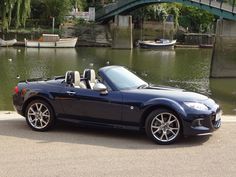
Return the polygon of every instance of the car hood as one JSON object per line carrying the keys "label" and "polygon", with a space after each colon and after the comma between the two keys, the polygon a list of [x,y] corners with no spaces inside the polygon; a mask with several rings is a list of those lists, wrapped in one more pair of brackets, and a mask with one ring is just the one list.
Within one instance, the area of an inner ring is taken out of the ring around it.
{"label": "car hood", "polygon": [[210,99],[206,96],[194,92],[184,91],[186,90],[171,87],[163,86],[148,86],[148,87],[140,89],[136,89],[128,91],[128,92],[132,92],[137,94],[140,95],[144,95],[149,98],[147,99],[156,98],[167,98],[180,102],[188,102],[186,101],[193,102],[201,102],[205,100]]}

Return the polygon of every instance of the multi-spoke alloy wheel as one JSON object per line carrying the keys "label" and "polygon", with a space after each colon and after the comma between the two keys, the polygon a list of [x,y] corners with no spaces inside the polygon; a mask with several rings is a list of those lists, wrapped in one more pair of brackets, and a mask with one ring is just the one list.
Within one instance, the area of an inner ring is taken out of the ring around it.
{"label": "multi-spoke alloy wheel", "polygon": [[53,115],[52,108],[45,102],[41,100],[35,100],[28,105],[26,111],[26,118],[27,122],[32,129],[40,131],[44,131],[51,127],[54,121],[54,117]]}
{"label": "multi-spoke alloy wheel", "polygon": [[181,130],[181,125],[179,120],[175,114],[171,111],[165,109],[162,109],[154,111],[148,116],[146,123],[146,132],[149,137],[159,144],[169,144],[174,142],[175,141],[176,141],[180,134]]}

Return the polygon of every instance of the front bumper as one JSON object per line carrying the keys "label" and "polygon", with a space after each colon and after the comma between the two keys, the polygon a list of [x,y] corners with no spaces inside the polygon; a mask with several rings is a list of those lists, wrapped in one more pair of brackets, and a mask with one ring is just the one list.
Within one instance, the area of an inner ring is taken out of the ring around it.
{"label": "front bumper", "polygon": [[219,108],[217,111],[212,113],[208,115],[200,115],[202,116],[196,115],[191,115],[191,119],[185,120],[183,122],[183,134],[186,136],[202,134],[207,134],[212,132],[220,128],[221,124],[221,111]]}

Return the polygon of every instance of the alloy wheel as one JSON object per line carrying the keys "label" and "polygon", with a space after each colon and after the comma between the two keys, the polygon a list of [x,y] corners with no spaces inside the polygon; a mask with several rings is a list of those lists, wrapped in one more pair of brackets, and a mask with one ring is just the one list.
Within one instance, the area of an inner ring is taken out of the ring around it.
{"label": "alloy wheel", "polygon": [[32,127],[36,129],[44,129],[49,123],[51,118],[49,108],[48,110],[47,106],[42,103],[37,103],[37,102],[33,104],[28,108],[27,117],[29,122]]}
{"label": "alloy wheel", "polygon": [[159,114],[154,117],[151,123],[151,132],[155,139],[161,142],[166,143],[164,142],[169,142],[175,139],[178,135],[180,131],[180,124],[178,118],[173,114],[168,112],[164,112]]}

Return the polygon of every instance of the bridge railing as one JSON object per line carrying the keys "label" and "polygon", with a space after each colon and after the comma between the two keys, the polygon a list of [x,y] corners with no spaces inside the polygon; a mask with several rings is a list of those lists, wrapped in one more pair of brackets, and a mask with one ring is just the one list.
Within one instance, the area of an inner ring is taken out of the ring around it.
{"label": "bridge railing", "polygon": [[236,13],[236,0],[191,0],[189,1],[197,2],[201,4],[209,5],[211,7],[215,7],[221,9],[221,10],[225,10],[229,12]]}

